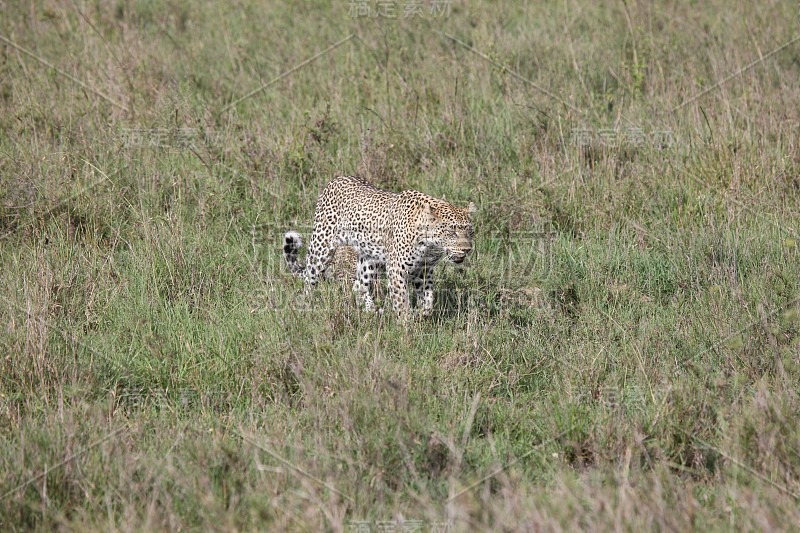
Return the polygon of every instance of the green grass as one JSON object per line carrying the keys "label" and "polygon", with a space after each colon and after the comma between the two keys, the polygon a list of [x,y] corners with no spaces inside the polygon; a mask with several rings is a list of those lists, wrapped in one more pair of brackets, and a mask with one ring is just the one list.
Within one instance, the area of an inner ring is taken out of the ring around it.
{"label": "green grass", "polygon": [[[103,2],[7,4],[0,25],[0,324],[0,526],[4,530],[252,530],[337,530],[388,525],[457,530],[576,529],[788,529],[800,522],[800,397],[800,250],[799,43],[769,54],[798,35],[797,5],[596,3],[454,2],[446,15],[401,16],[352,18],[347,2],[316,2],[299,7],[253,3]],[[461,205],[477,203],[475,250],[467,267],[440,267],[434,316],[405,328],[390,317],[362,313],[348,288],[328,283],[304,303],[301,283],[287,274],[280,255],[282,232],[297,227],[307,236],[317,194],[332,176],[356,173],[387,189],[414,188]],[[302,62],[352,34],[352,38],[311,63]],[[718,85],[759,56],[765,60]]]}

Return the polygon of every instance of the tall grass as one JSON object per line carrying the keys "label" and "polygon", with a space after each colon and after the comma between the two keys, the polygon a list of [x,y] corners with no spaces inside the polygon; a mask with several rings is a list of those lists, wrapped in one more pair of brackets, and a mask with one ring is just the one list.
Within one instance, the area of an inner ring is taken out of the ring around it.
{"label": "tall grass", "polygon": [[[799,262],[800,176],[797,6],[791,3],[731,4],[452,2],[444,11],[403,17],[404,3],[395,4],[394,16],[353,17],[351,2],[317,2],[298,7],[275,3],[101,2],[6,3],[0,23],[0,318],[0,525],[4,530],[345,529],[385,527],[435,529],[790,529],[800,521],[800,432],[796,423],[800,374]],[[317,193],[334,175],[354,173],[393,191],[411,187],[458,204],[477,203],[475,249],[467,267],[443,266],[438,273],[434,316],[403,328],[390,317],[361,313],[348,287],[326,283],[308,301],[281,263],[280,238],[289,227],[308,233]]]}

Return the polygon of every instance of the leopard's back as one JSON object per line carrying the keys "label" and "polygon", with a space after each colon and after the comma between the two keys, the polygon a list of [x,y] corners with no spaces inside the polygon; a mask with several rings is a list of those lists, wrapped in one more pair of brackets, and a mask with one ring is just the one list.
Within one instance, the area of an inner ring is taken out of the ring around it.
{"label": "leopard's back", "polygon": [[391,214],[398,197],[397,193],[382,190],[357,177],[343,176],[333,180],[320,194],[316,207],[313,234],[326,241],[334,239],[337,245],[344,245],[354,248],[361,255],[383,262],[386,260],[385,240]]}

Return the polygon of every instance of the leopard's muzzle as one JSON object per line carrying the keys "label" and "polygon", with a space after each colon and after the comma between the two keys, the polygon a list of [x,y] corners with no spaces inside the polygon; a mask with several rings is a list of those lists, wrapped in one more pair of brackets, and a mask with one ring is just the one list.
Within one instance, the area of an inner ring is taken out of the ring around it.
{"label": "leopard's muzzle", "polygon": [[467,256],[471,250],[471,245],[467,244],[462,246],[455,250],[448,252],[448,260],[455,264],[460,264],[464,262]]}

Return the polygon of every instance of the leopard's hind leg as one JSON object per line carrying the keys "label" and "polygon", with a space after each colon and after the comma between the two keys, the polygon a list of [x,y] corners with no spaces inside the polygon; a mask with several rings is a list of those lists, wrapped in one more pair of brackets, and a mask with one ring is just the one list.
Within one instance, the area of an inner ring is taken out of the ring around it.
{"label": "leopard's hind leg", "polygon": [[315,286],[324,275],[334,256],[336,249],[339,244],[335,239],[329,236],[324,236],[315,229],[309,245],[305,268],[303,275],[304,280],[310,288]]}

